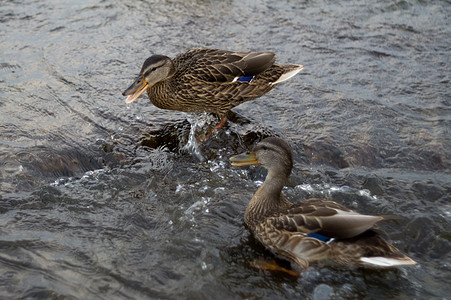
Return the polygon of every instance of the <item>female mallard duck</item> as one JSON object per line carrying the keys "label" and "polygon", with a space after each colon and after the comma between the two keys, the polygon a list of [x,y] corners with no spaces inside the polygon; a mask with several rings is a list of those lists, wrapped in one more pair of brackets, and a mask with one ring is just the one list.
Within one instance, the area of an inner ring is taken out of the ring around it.
{"label": "female mallard duck", "polygon": [[275,65],[275,54],[271,52],[235,52],[213,49],[201,48],[191,50],[177,56],[172,61],[168,56],[154,55],[145,60],[137,79],[123,94],[126,98],[126,103],[131,103],[147,90],[150,101],[156,106],[163,109],[175,110],[187,112],[208,112],[216,114],[221,118],[221,122],[216,128],[222,127],[227,121],[225,117],[227,112],[234,107],[244,102],[261,96],[269,91],[277,84],[292,77],[302,69],[301,65]]}
{"label": "female mallard duck", "polygon": [[385,218],[381,216],[362,215],[332,201],[320,199],[310,199],[295,203],[288,201],[281,192],[291,172],[293,163],[292,152],[289,144],[280,138],[271,137],[265,139],[256,145],[252,152],[235,156],[230,159],[233,166],[245,166],[259,164],[266,168],[268,172],[266,179],[251,199],[245,213],[245,223],[257,239],[261,243],[275,254],[289,260],[301,269],[307,268],[310,263],[328,260],[343,264],[349,264],[378,267],[390,267],[402,265],[412,265],[417,263],[400,252],[393,246],[381,238],[376,232],[375,224]]}

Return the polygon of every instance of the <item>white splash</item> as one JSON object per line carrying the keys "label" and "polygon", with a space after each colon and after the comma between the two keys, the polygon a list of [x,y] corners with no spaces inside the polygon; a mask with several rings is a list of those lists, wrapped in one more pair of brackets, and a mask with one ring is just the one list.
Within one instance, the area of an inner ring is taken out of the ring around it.
{"label": "white splash", "polygon": [[197,132],[202,131],[200,130],[205,130],[204,127],[211,122],[211,115],[207,113],[200,114],[186,114],[187,121],[190,123],[190,129],[187,144],[182,148],[193,154],[201,161],[205,160],[199,150],[199,143],[196,138]]}

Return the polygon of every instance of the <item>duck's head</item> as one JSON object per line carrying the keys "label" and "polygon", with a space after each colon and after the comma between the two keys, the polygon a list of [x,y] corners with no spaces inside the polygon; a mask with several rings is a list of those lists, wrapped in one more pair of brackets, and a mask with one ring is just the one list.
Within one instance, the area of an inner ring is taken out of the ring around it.
{"label": "duck's head", "polygon": [[150,87],[161,81],[166,79],[170,77],[175,73],[175,69],[173,64],[170,58],[166,56],[162,55],[153,55],[145,60],[142,67],[138,77],[132,85],[123,92],[123,96],[127,96],[126,101],[127,104],[132,102],[135,100]]}
{"label": "duck's head", "polygon": [[245,166],[258,164],[266,168],[271,173],[282,174],[288,177],[291,172],[293,164],[293,157],[290,145],[282,139],[277,137],[270,137],[264,139],[255,146],[251,152],[245,153],[231,157],[230,160],[233,166]]}

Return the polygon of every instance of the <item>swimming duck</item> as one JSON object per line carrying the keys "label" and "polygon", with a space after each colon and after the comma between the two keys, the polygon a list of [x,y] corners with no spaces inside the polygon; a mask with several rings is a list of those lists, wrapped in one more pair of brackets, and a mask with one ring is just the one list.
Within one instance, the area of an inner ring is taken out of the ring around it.
{"label": "swimming duck", "polygon": [[245,166],[258,164],[267,169],[268,173],[264,182],[258,189],[250,201],[244,215],[245,223],[257,240],[276,255],[289,260],[294,268],[302,270],[307,268],[310,263],[327,261],[336,263],[375,267],[393,267],[403,265],[414,265],[416,262],[400,252],[394,246],[383,240],[377,232],[376,223],[390,217],[366,215],[360,214],[332,201],[314,198],[293,203],[286,199],[281,192],[291,172],[293,164],[292,151],[290,145],[285,141],[276,137],[270,137],[263,140],[255,146],[251,152],[231,157],[231,163],[235,166]]}
{"label": "swimming duck", "polygon": [[290,78],[302,70],[303,65],[275,65],[275,54],[271,52],[235,52],[216,49],[200,48],[190,50],[171,59],[163,55],[154,55],[146,59],[137,78],[133,84],[123,92],[127,104],[135,101],[140,95],[146,91],[151,102],[159,108],[187,112],[209,112],[215,114],[222,119],[216,129],[225,125],[227,121],[226,114],[232,108],[242,103],[259,97],[271,90],[275,85]]}

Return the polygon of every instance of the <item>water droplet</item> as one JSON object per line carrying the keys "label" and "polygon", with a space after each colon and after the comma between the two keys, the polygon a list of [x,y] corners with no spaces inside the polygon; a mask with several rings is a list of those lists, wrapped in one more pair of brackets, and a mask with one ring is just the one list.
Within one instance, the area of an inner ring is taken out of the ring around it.
{"label": "water droplet", "polygon": [[199,188],[199,192],[201,193],[205,193],[208,189],[208,186],[204,186],[204,187]]}
{"label": "water droplet", "polygon": [[360,190],[359,193],[360,196],[371,197],[371,194],[369,190],[365,189],[364,190]]}
{"label": "water droplet", "polygon": [[182,185],[180,184],[178,184],[176,188],[175,193],[178,193],[184,189]]}
{"label": "water droplet", "polygon": [[300,184],[302,185],[298,185],[294,188],[296,189],[305,191],[310,192],[314,191],[313,190],[313,187],[309,184]]}
{"label": "water droplet", "polygon": [[332,294],[334,289],[326,284],[319,284],[314,290],[313,294],[313,298],[314,300],[331,299]]}

